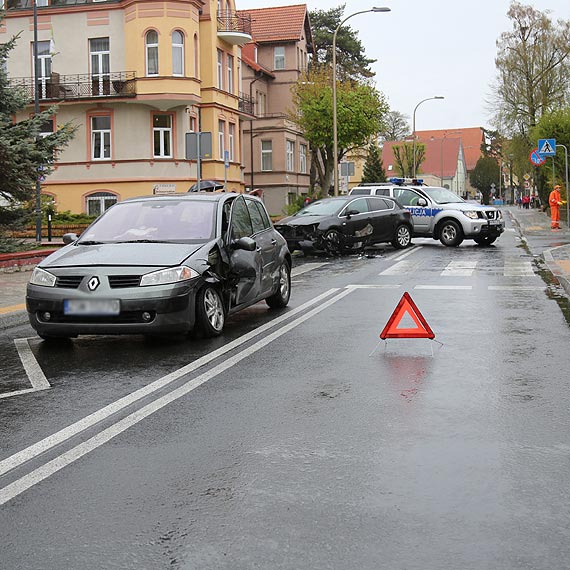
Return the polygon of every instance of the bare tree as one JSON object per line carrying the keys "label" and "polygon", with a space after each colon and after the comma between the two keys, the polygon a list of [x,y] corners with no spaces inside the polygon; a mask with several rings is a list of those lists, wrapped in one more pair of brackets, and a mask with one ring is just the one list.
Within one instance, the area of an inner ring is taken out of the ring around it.
{"label": "bare tree", "polygon": [[536,125],[541,116],[545,113],[568,102],[569,98],[567,86],[570,78],[570,21],[560,20],[555,24],[548,16],[549,11],[541,12],[531,7],[513,0],[507,14],[512,23],[512,30],[501,34],[497,42],[498,51],[495,61],[498,74],[492,104],[494,111],[495,124],[504,128],[508,134],[528,136],[529,129]]}
{"label": "bare tree", "polygon": [[391,110],[384,118],[385,124],[385,128],[380,132],[380,141],[401,141],[411,134],[411,130],[409,124],[409,117],[398,111]]}

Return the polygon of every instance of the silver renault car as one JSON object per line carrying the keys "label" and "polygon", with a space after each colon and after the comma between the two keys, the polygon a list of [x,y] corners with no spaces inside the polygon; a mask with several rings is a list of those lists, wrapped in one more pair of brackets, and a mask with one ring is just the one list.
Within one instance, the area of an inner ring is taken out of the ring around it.
{"label": "silver renault car", "polygon": [[227,316],[262,300],[272,309],[288,305],[291,282],[291,256],[284,238],[274,229],[263,203],[256,197],[233,193],[194,193],[168,196],[154,196],[126,200],[111,207],[78,237],[74,233],[63,236],[67,246],[49,256],[34,269],[27,287],[26,305],[31,325],[43,339],[51,339],[88,334],[137,334],[154,335],[195,330],[206,337],[221,334]]}

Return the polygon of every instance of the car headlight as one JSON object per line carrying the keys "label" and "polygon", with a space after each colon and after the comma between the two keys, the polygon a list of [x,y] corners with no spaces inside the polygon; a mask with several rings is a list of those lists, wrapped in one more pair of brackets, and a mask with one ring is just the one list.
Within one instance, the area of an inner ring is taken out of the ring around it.
{"label": "car headlight", "polygon": [[43,286],[50,287],[54,287],[56,283],[56,276],[44,270],[39,267],[35,267],[30,278],[29,283],[33,285]]}
{"label": "car headlight", "polygon": [[198,277],[199,275],[196,271],[186,266],[177,266],[179,267],[170,268],[157,271],[143,275],[141,278],[140,286],[149,286],[169,284],[189,280]]}
{"label": "car headlight", "polygon": [[463,214],[467,217],[471,219],[478,219],[478,212],[476,211],[462,211]]}

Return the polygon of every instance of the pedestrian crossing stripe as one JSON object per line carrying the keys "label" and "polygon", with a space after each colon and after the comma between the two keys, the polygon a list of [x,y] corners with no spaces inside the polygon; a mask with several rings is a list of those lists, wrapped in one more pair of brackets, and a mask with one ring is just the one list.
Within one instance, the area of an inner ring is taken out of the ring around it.
{"label": "pedestrian crossing stripe", "polygon": [[[435,335],[425,319],[415,304],[408,292],[405,291],[397,306],[380,335],[380,339],[384,340],[387,338],[425,338],[434,339]],[[417,327],[412,328],[398,328],[405,316],[410,316]]]}

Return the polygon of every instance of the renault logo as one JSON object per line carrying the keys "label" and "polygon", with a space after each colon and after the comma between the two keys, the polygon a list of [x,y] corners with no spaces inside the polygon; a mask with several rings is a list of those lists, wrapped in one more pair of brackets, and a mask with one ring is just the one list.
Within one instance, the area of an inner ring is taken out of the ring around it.
{"label": "renault logo", "polygon": [[87,284],[89,290],[91,291],[95,291],[99,285],[100,283],[98,277],[94,276],[89,279],[89,280]]}

